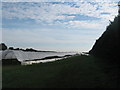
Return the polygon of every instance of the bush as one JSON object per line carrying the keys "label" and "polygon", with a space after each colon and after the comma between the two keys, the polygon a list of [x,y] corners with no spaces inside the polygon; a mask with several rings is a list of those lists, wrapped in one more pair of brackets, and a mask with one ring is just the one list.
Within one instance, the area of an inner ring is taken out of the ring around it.
{"label": "bush", "polygon": [[3,43],[1,43],[0,46],[0,50],[6,50],[7,48],[7,46]]}

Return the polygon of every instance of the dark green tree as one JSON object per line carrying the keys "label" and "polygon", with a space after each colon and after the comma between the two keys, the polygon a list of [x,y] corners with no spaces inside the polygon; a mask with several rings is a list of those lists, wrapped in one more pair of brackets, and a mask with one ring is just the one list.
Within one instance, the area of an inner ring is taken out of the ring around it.
{"label": "dark green tree", "polygon": [[3,43],[1,43],[0,46],[0,50],[6,50],[7,48],[7,46]]}
{"label": "dark green tree", "polygon": [[14,50],[14,48],[13,47],[9,47],[10,50]]}
{"label": "dark green tree", "polygon": [[118,61],[119,57],[119,48],[120,50],[119,42],[120,30],[119,32],[120,27],[119,29],[120,21],[120,17],[118,14],[117,18],[116,16],[114,20],[112,23],[111,22],[109,26],[107,26],[106,30],[101,36],[98,40],[97,39],[93,47],[89,52],[90,54],[95,56],[98,57],[107,59],[111,60]]}

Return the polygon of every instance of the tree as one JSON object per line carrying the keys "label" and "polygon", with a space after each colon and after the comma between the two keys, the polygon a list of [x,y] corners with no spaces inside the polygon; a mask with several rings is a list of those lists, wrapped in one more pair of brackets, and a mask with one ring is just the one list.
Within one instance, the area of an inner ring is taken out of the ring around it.
{"label": "tree", "polygon": [[13,47],[9,47],[10,50],[14,50],[14,48]]}
{"label": "tree", "polygon": [[119,42],[120,30],[119,32],[120,28],[119,29],[120,21],[120,16],[116,16],[118,17],[115,17],[114,21],[108,26],[107,26],[106,30],[101,36],[95,43],[93,46],[93,47],[89,52],[90,54],[95,56],[97,57],[104,58],[110,60],[118,61],[119,59],[119,48],[120,50]]}
{"label": "tree", "polygon": [[6,50],[7,48],[7,46],[3,43],[1,43],[0,46],[0,50]]}

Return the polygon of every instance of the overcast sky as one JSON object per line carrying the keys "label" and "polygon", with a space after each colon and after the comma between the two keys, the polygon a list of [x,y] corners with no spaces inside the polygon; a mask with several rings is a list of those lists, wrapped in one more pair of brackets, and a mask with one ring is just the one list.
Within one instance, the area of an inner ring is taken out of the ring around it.
{"label": "overcast sky", "polygon": [[[105,30],[106,26],[109,24],[109,20],[113,20],[116,15],[117,17],[117,8],[118,10],[117,4],[118,0],[91,0],[93,1],[87,0],[78,0],[74,2],[72,2],[69,0],[67,1],[59,0],[59,2],[53,0],[50,2],[40,2],[40,0],[33,2],[33,0],[29,2],[21,1],[23,2],[9,2],[6,0],[2,3],[2,28],[3,34],[2,32],[3,37],[2,39],[4,43],[5,43],[9,46],[17,47],[22,48],[32,48],[41,50],[45,50],[66,51],[78,51],[80,52],[85,51],[89,51],[92,47],[95,42],[99,37]],[[16,0],[19,1],[21,0]]]}

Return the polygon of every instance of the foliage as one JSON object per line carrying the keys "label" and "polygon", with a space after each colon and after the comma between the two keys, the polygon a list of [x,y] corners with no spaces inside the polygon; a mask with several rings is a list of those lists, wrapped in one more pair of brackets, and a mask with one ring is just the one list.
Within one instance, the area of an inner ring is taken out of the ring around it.
{"label": "foliage", "polygon": [[7,48],[7,46],[3,43],[1,43],[0,46],[0,50],[6,50]]}
{"label": "foliage", "polygon": [[119,42],[119,38],[120,34],[119,36],[120,32],[119,29],[120,21],[120,17],[118,16],[119,17],[115,17],[114,21],[108,26],[106,30],[102,35],[96,42],[93,47],[90,51],[89,53],[92,55],[102,58],[105,58],[111,60],[118,61],[119,57],[119,48],[120,50]]}

